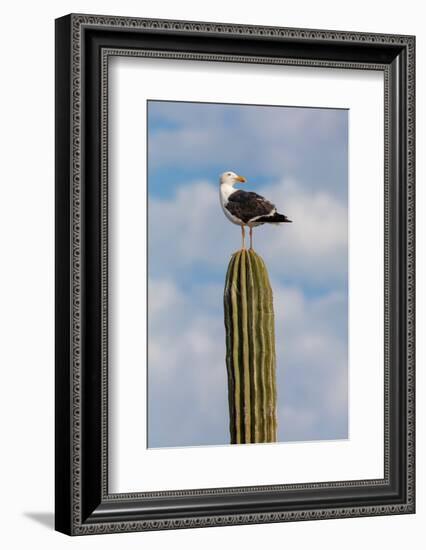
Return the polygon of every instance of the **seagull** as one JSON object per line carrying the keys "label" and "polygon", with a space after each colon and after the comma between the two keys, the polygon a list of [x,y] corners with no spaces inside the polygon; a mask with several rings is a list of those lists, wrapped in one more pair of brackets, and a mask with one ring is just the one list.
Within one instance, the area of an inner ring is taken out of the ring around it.
{"label": "seagull", "polygon": [[246,178],[231,171],[226,171],[220,177],[220,199],[222,207],[226,217],[234,224],[241,226],[242,234],[242,249],[245,250],[245,226],[249,226],[250,246],[250,250],[253,250],[253,227],[269,223],[276,224],[293,221],[284,215],[277,212],[276,206],[260,195],[254,192],[250,192],[234,188],[235,183],[246,183]]}

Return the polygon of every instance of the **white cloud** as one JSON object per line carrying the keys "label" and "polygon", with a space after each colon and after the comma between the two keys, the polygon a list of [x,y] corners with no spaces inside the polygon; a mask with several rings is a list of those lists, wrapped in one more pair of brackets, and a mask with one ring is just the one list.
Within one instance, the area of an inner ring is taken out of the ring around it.
{"label": "white cloud", "polygon": [[268,264],[273,266],[275,271],[284,275],[288,274],[314,280],[342,280],[347,275],[347,248],[348,244],[347,217],[347,206],[331,194],[321,191],[311,192],[299,187],[295,182],[285,181],[280,184],[271,186],[264,190],[265,194],[273,202],[294,222],[290,225],[276,226],[263,226],[256,231],[256,241]]}
{"label": "white cloud", "polygon": [[[194,168],[204,169],[210,166],[223,165],[225,169],[243,169],[247,171],[245,175],[265,173],[270,176],[279,177],[308,169],[311,163],[313,167],[322,165],[325,158],[330,161],[329,172],[332,167],[332,161],[345,154],[347,143],[347,114],[341,110],[274,107],[240,107],[236,106],[172,103],[151,104],[150,111],[170,125],[165,128],[158,128],[150,132],[150,159],[151,167]],[[342,187],[332,180],[325,182],[329,189]]]}
{"label": "white cloud", "polygon": [[166,314],[168,310],[174,310],[183,304],[184,300],[182,295],[171,281],[155,279],[157,280],[151,280],[149,286],[149,312],[152,319],[162,315]]}
{"label": "white cloud", "polygon": [[298,289],[293,287],[289,288],[272,281],[274,293],[278,385],[282,416],[280,426],[280,434],[283,439],[315,439],[331,433],[329,422],[333,424],[335,434],[345,434],[347,422],[347,385],[348,381],[347,342],[347,298],[345,294],[333,291],[321,297],[307,297]]}
{"label": "white cloud", "polygon": [[[225,340],[222,304],[222,286],[209,284],[205,301],[195,286],[184,292],[171,280],[153,281],[149,285],[156,293],[151,292],[150,307],[149,362],[150,444],[154,446],[171,446],[213,444],[226,444],[228,440],[228,413],[225,356]],[[322,297],[308,298],[297,288],[285,286],[273,280],[276,326],[277,368],[279,407],[279,434],[282,441],[345,437],[347,425],[347,353],[345,324],[346,314],[346,296],[333,291]],[[172,299],[167,308],[162,307],[170,295]]]}

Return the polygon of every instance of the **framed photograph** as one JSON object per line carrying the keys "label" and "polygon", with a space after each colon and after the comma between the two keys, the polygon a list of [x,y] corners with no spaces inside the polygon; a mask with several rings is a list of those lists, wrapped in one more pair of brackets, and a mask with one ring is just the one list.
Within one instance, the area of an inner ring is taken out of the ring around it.
{"label": "framed photograph", "polygon": [[73,535],[415,513],[414,403],[414,301],[415,37],[408,36],[71,14],[56,22],[56,530]]}

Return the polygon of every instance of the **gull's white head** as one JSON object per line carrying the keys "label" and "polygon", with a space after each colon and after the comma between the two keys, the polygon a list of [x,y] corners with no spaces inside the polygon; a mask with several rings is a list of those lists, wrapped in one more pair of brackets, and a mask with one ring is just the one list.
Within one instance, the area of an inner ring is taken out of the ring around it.
{"label": "gull's white head", "polygon": [[246,178],[235,173],[231,171],[227,171],[227,172],[222,173],[219,180],[220,181],[220,185],[228,185],[232,186],[237,183],[244,183],[246,182]]}

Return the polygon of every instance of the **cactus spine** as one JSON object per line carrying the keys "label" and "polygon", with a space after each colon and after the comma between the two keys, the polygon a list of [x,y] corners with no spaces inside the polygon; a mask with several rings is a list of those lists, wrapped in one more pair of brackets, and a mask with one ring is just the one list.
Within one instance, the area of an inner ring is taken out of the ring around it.
{"label": "cactus spine", "polygon": [[252,250],[243,249],[233,254],[227,271],[224,295],[225,325],[226,331],[226,358],[228,378],[228,398],[229,402],[231,443],[248,443],[275,442],[277,437],[276,400],[276,368],[273,297],[266,266],[261,257]]}

